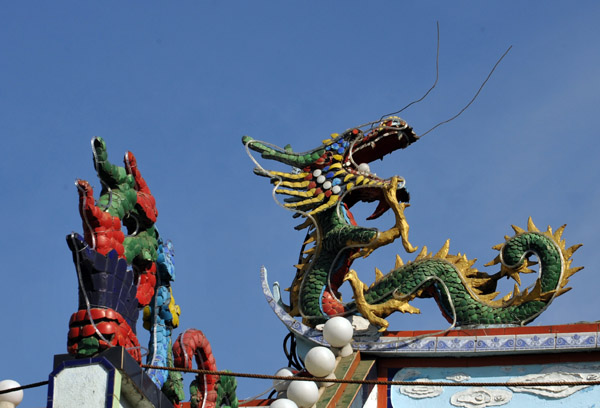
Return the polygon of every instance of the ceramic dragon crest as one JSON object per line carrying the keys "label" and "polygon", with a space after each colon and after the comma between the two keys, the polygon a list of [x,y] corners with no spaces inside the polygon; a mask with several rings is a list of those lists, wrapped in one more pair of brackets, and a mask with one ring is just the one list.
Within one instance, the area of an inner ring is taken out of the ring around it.
{"label": "ceramic dragon crest", "polygon": [[[95,200],[93,188],[86,180],[76,180],[79,197],[79,209],[82,220],[84,236],[74,233],[67,236],[67,242],[72,252],[79,283],[79,310],[70,318],[67,348],[69,353],[77,357],[94,356],[111,347],[123,347],[140,364],[142,359],[141,349],[136,333],[136,324],[142,308],[144,326],[150,333],[146,374],[177,408],[184,398],[182,374],[166,369],[171,367],[192,368],[194,358],[201,369],[213,371],[217,369],[211,346],[201,330],[187,329],[173,342],[172,333],[179,324],[180,309],[173,298],[172,285],[175,278],[174,251],[171,242],[162,239],[155,225],[158,214],[155,200],[138,167],[136,157],[130,152],[126,153],[123,167],[110,163],[104,139],[96,138],[92,140],[93,162],[102,187],[99,198]],[[191,407],[237,407],[236,382],[234,376],[198,375],[190,386]]]}
{"label": "ceramic dragon crest", "polygon": [[[571,267],[571,257],[580,245],[567,248],[562,237],[564,225],[556,230],[539,231],[530,219],[526,230],[513,226],[515,235],[496,247],[500,254],[486,266],[500,264],[500,271],[491,275],[473,268],[474,261],[463,255],[449,255],[449,240],[434,256],[424,245],[415,260],[405,263],[397,256],[395,268],[385,275],[376,269],[376,281],[369,285],[362,282],[351,267],[355,258],[368,256],[376,249],[400,239],[407,253],[417,251],[408,238],[409,226],[404,213],[409,201],[403,178],[396,176],[384,180],[370,172],[369,163],[399,149],[404,149],[419,139],[411,127],[399,117],[389,117],[370,129],[352,128],[340,134],[334,134],[319,147],[304,153],[296,153],[288,146],[282,149],[246,136],[241,140],[247,148],[260,153],[261,157],[291,166],[290,171],[269,171],[256,161],[255,173],[270,178],[275,187],[274,193],[286,196],[282,205],[306,220],[296,229],[307,229],[306,239],[302,245],[295,277],[290,288],[290,305],[283,305],[290,316],[302,316],[304,324],[314,327],[334,316],[361,315],[383,331],[389,326],[386,317],[395,312],[419,313],[410,303],[415,298],[433,297],[447,320],[459,326],[507,324],[522,325],[532,321],[558,296],[570,289],[565,287],[570,276],[582,268]],[[379,202],[370,219],[375,219],[391,209],[395,218],[395,225],[386,232],[358,225],[351,212],[352,206],[358,202]],[[540,265],[539,275],[533,286],[520,291],[521,274],[533,272],[531,256],[536,256]],[[502,277],[513,278],[516,283],[512,292],[498,299],[497,282]],[[338,290],[345,280],[351,284],[354,301],[343,303]]]}

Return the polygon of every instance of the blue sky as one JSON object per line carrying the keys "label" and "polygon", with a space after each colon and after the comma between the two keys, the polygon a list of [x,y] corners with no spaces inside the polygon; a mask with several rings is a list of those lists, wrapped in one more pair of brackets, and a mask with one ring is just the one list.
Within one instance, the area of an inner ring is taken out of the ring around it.
{"label": "blue sky", "polygon": [[[456,113],[468,102],[506,47],[514,46],[474,104],[462,116],[372,167],[381,176],[405,176],[413,207],[407,210],[412,243],[435,251],[450,237],[452,251],[478,258],[480,267],[496,255],[490,248],[512,232],[510,224],[524,226],[530,214],[539,227],[567,225],[567,244],[584,243],[573,264],[586,267],[571,279],[573,290],[557,299],[533,324],[553,324],[598,320],[600,279],[597,275],[598,213],[600,202],[597,124],[600,103],[598,2],[397,2],[391,1],[269,2],[181,1],[176,3],[130,2],[5,2],[0,18],[0,128],[3,235],[2,293],[4,330],[0,340],[0,379],[11,378],[23,384],[46,380],[55,354],[65,353],[69,317],[77,308],[77,280],[64,236],[81,230],[74,179],[84,178],[100,189],[92,164],[90,138],[100,136],[106,140],[112,162],[120,162],[127,149],[137,156],[139,167],[157,201],[160,233],[175,242],[177,275],[173,293],[182,310],[180,331],[191,326],[202,329],[211,342],[219,369],[270,374],[286,364],[281,344],[286,331],[264,301],[259,284],[259,266],[267,266],[271,280],[290,285],[303,233],[292,230],[297,221],[273,202],[267,180],[255,176],[240,140],[243,134],[300,151],[310,150],[331,134],[378,118],[422,96],[435,78],[436,20],[441,25],[440,82],[427,99],[402,113],[418,134]],[[423,315],[394,317],[391,329],[447,328],[432,299],[419,302]],[[353,265],[369,284],[376,266],[385,272],[393,267],[395,252],[403,254],[400,243]],[[246,398],[268,387],[269,381],[239,380],[239,397]],[[22,407],[45,407],[45,387],[26,391]],[[390,216],[370,225],[390,226]],[[148,339],[140,325],[141,344]]]}

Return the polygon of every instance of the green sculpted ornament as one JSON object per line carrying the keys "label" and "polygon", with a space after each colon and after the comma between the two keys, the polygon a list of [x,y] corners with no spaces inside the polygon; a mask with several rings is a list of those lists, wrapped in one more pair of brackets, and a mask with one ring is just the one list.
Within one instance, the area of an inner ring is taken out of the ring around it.
{"label": "green sculpted ornament", "polygon": [[[306,220],[296,229],[307,229],[307,235],[301,249],[296,275],[290,288],[290,305],[285,308],[291,316],[302,316],[304,323],[313,327],[334,316],[361,315],[383,330],[389,326],[386,317],[395,312],[419,313],[410,303],[414,298],[434,297],[445,317],[458,326],[506,324],[522,325],[531,322],[558,296],[567,291],[566,285],[570,276],[582,268],[571,268],[571,257],[580,245],[567,248],[562,238],[564,226],[555,231],[540,232],[530,219],[527,231],[514,227],[516,235],[495,248],[500,251],[498,257],[487,265],[500,264],[500,271],[491,275],[473,268],[474,260],[469,260],[463,255],[449,255],[449,240],[436,255],[430,254],[424,246],[415,260],[404,264],[398,255],[394,269],[385,275],[377,269],[375,282],[369,286],[361,282],[351,267],[357,257],[367,257],[378,248],[389,244],[400,238],[406,251],[413,252],[417,249],[409,241],[409,226],[404,214],[409,201],[403,178],[395,176],[385,180],[370,172],[369,163],[399,149],[404,149],[419,139],[411,127],[399,117],[390,117],[368,130],[352,128],[340,135],[334,134],[319,147],[302,154],[294,153],[290,147],[281,149],[246,136],[242,140],[247,148],[260,153],[263,159],[273,160],[292,166],[289,172],[265,170],[255,159],[255,173],[269,178],[276,186],[274,192],[286,196],[282,205]],[[386,232],[358,225],[349,209],[358,202],[379,202],[370,219],[375,219],[391,209],[395,218],[395,225]],[[528,260],[533,254],[538,258],[541,271],[533,287],[520,292],[520,274],[533,272],[529,267],[535,262]],[[515,290],[498,300],[496,288],[498,279],[508,276],[516,281]],[[350,282],[354,295],[354,302],[344,303],[338,290],[344,281]]]}

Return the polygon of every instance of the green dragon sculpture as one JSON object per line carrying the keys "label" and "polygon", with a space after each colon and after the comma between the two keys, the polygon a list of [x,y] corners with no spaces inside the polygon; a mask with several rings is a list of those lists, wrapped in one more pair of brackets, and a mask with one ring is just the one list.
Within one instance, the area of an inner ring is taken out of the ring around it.
{"label": "green dragon sculpture", "polygon": [[[410,199],[403,178],[397,176],[387,179],[380,178],[370,172],[369,163],[399,149],[404,149],[419,139],[411,127],[399,117],[390,117],[369,129],[353,128],[324,140],[322,145],[306,153],[294,153],[289,145],[284,149],[244,136],[242,140],[246,148],[260,153],[263,158],[293,166],[290,172],[266,170],[250,155],[256,165],[255,173],[270,178],[275,187],[274,193],[287,196],[282,205],[306,220],[295,229],[307,229],[307,235],[302,247],[296,275],[290,288],[290,306],[283,305],[290,316],[302,316],[304,323],[313,327],[334,316],[360,314],[383,331],[389,326],[386,317],[395,312],[420,313],[410,302],[415,298],[434,297],[447,320],[459,326],[490,325],[522,325],[533,321],[555,298],[571,289],[565,287],[570,277],[582,267],[571,267],[571,257],[580,245],[567,248],[562,237],[564,225],[553,232],[549,226],[546,232],[539,231],[530,219],[527,231],[513,226],[516,235],[495,247],[500,253],[488,266],[500,264],[500,271],[491,275],[473,268],[474,260],[468,260],[466,255],[449,255],[449,240],[435,256],[423,247],[415,260],[406,264],[397,256],[395,268],[385,276],[377,269],[375,282],[369,286],[363,283],[351,267],[355,259],[368,256],[379,247],[390,244],[400,238],[407,253],[417,251],[408,238],[409,227],[404,212]],[[363,202],[379,201],[376,210],[366,219],[375,219],[391,209],[395,218],[395,225],[387,231],[358,226],[350,210],[358,201]],[[532,273],[532,255],[537,256],[541,271],[533,287],[520,291],[521,273]],[[502,276],[516,280],[514,291],[497,300],[497,282]],[[338,290],[345,281],[350,282],[354,296],[354,302],[344,303]]]}
{"label": "green dragon sculpture", "polygon": [[[86,180],[76,180],[79,197],[79,208],[84,231],[83,237],[75,232],[67,236],[67,243],[71,249],[79,283],[79,305],[69,322],[67,349],[70,354],[79,358],[95,356],[112,347],[123,347],[138,363],[142,364],[142,354],[136,330],[140,309],[144,311],[144,328],[150,332],[145,374],[177,408],[181,407],[184,396],[182,374],[167,368],[172,367],[192,369],[194,359],[198,367],[205,370],[218,371],[209,341],[199,329],[188,329],[172,340],[173,330],[178,327],[181,310],[174,300],[172,286],[175,276],[174,249],[170,241],[162,239],[155,225],[158,215],[156,201],[138,167],[136,157],[130,152],[126,152],[123,168],[109,161],[105,140],[96,137],[92,141],[93,161],[102,189],[99,198],[95,200],[93,188]],[[234,377],[199,373],[190,386],[191,408],[236,408],[238,404],[236,393],[237,382]]]}

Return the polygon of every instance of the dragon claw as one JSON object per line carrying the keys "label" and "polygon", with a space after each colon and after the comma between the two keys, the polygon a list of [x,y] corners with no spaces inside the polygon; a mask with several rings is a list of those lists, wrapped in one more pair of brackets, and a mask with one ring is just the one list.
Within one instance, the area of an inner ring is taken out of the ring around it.
{"label": "dragon claw", "polygon": [[400,237],[404,248],[407,252],[412,253],[416,251],[418,247],[412,245],[408,239],[409,231],[409,225],[404,214],[404,210],[411,205],[405,202],[400,203],[396,195],[396,191],[398,186],[399,178],[394,176],[385,190],[384,196],[395,216],[395,225],[387,231],[378,233],[377,237],[365,248],[359,252],[359,256],[367,257],[376,249],[382,246],[388,245]]}
{"label": "dragon claw", "polygon": [[353,289],[354,297],[357,308],[361,315],[367,319],[372,324],[380,327],[379,331],[384,332],[390,324],[384,318],[395,312],[417,314],[421,311],[408,303],[415,297],[413,296],[399,299],[395,298],[389,299],[383,303],[375,304],[369,304],[365,297],[365,292],[368,288],[358,277],[356,271],[351,269],[344,278],[344,281],[348,281]]}

